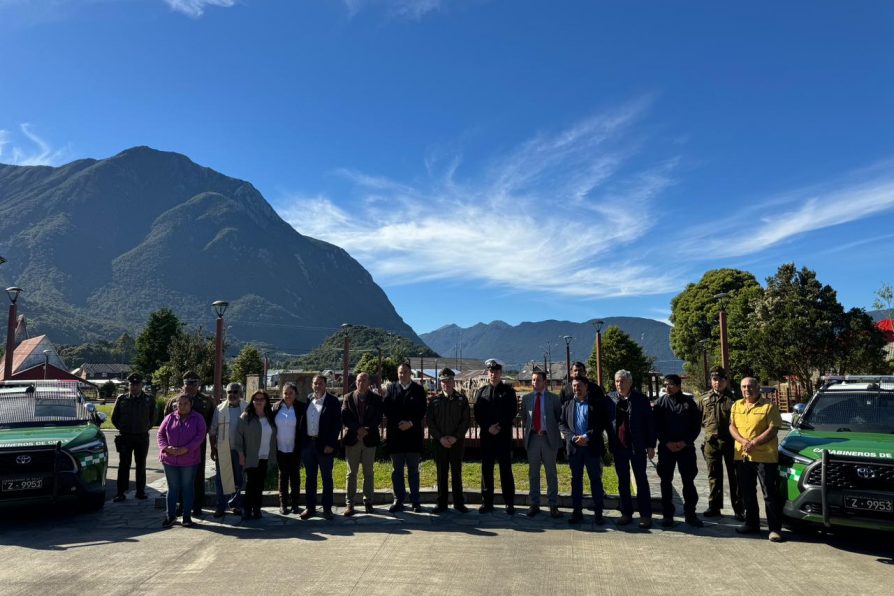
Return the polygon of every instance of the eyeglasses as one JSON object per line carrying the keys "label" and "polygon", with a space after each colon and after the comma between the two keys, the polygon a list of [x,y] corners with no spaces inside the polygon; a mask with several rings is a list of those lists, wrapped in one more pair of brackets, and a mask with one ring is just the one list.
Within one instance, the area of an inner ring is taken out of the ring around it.
{"label": "eyeglasses", "polygon": [[237,390],[229,390],[228,389],[227,394],[238,394],[241,393]]}

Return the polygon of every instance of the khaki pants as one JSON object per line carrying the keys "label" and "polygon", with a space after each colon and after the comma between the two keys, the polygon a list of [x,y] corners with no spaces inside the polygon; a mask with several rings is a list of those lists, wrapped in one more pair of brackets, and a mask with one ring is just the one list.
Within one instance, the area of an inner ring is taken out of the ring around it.
{"label": "khaki pants", "polygon": [[357,488],[357,475],[361,462],[363,469],[363,495],[365,503],[372,503],[374,492],[374,467],[376,447],[367,447],[360,439],[355,445],[345,447],[345,451],[348,470],[346,477],[347,482],[346,499],[346,504],[353,504],[356,496]]}

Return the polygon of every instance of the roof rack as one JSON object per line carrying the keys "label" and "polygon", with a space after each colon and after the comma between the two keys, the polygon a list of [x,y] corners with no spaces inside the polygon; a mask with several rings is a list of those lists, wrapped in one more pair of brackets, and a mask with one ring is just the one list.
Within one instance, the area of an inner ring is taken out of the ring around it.
{"label": "roof rack", "polygon": [[894,389],[894,375],[828,375],[821,378],[822,383],[821,388],[827,388],[834,385],[844,385],[852,383],[864,383],[868,385],[867,389],[872,390],[890,390]]}

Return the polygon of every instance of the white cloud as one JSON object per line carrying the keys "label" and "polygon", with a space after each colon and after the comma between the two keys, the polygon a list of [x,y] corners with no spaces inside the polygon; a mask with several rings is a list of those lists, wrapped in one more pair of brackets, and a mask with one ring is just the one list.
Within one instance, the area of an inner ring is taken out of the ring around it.
{"label": "white cloud", "polygon": [[673,159],[623,174],[635,152],[624,140],[646,104],[637,102],[618,110],[590,118],[556,134],[540,134],[496,160],[478,176],[460,178],[458,160],[446,160],[446,172],[429,171],[426,183],[409,184],[345,169],[336,172],[352,183],[355,196],[343,201],[324,196],[294,196],[280,202],[282,216],[301,232],[342,246],[369,269],[380,283],[395,285],[438,279],[474,280],[503,288],[582,298],[653,294],[671,291],[680,284],[672,271],[655,272],[651,264],[640,259],[635,245],[651,230],[653,198],[672,183]]}
{"label": "white cloud", "polygon": [[350,18],[364,10],[376,7],[381,7],[393,18],[404,20],[418,20],[430,13],[443,10],[449,0],[341,0],[347,9]]}
{"label": "white cloud", "polygon": [[175,11],[180,12],[194,18],[202,17],[207,7],[231,7],[236,4],[236,0],[163,0]]}
{"label": "white cloud", "polygon": [[57,165],[66,159],[69,152],[68,148],[57,149],[53,147],[33,130],[29,123],[23,123],[18,126],[23,139],[19,140],[8,130],[0,129],[0,161],[14,165],[32,166],[37,165]]}

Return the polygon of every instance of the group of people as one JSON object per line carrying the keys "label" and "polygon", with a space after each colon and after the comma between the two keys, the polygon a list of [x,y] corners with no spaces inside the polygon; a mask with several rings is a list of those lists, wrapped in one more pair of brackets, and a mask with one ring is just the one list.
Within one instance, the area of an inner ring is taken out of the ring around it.
{"label": "group of people", "polygon": [[[742,534],[760,531],[756,483],[762,487],[771,541],[781,541],[781,509],[777,488],[777,433],[781,425],[779,410],[771,401],[761,398],[756,378],[741,379],[742,399],[735,399],[722,366],[711,369],[711,390],[698,398],[683,393],[679,375],[665,376],[665,392],[654,404],[634,387],[631,372],[621,369],[614,374],[615,391],[608,393],[587,378],[584,363],[576,362],[560,395],[549,391],[545,372],[535,368],[532,377],[533,390],[518,400],[514,387],[502,381],[503,363],[491,358],[485,362],[489,382],[477,390],[473,403],[455,388],[455,373],[447,367],[439,373],[440,391],[430,400],[405,363],[398,368],[398,380],[380,394],[371,390],[369,376],[363,372],[356,377],[356,389],[340,399],[328,392],[323,375],[313,377],[313,393],[301,401],[296,384],[286,383],[275,406],[266,390],[258,390],[246,401],[237,382],[227,385],[227,399],[217,406],[199,391],[197,374],[185,374],[183,393],[171,401],[158,432],[158,444],[168,483],[166,527],[182,514],[182,525],[190,526],[204,499],[204,479],[195,470],[204,469],[206,432],[210,439],[211,458],[217,462],[215,518],[231,511],[245,519],[260,518],[262,492],[270,463],[278,467],[280,513],[333,519],[333,465],[341,437],[347,465],[345,517],[356,513],[359,472],[363,473],[362,502],[365,512],[373,512],[374,464],[384,418],[394,500],[388,511],[422,511],[419,480],[426,421],[432,441],[437,472],[437,502],[432,514],[446,511],[451,491],[453,508],[465,514],[462,468],[466,436],[473,419],[480,429],[482,513],[495,511],[494,467],[499,465],[502,499],[507,514],[515,515],[515,485],[512,468],[514,420],[520,416],[529,467],[529,517],[541,514],[541,469],[545,470],[549,516],[562,517],[558,504],[558,453],[564,445],[571,474],[572,504],[571,525],[583,522],[584,472],[588,476],[595,524],[605,524],[602,467],[612,461],[617,473],[621,515],[616,524],[629,525],[638,510],[640,528],[652,527],[652,503],[646,468],[657,452],[663,526],[674,526],[673,477],[678,468],[683,487],[684,522],[697,528],[704,525],[695,510],[699,497],[695,486],[697,437],[704,432],[702,449],[709,473],[708,506],[701,517],[721,516],[725,464],[732,508]],[[149,426],[133,424],[132,418],[145,415],[146,401],[139,375],[130,375],[131,392],[118,397],[112,419],[122,438],[117,501],[125,498],[132,452],[137,457],[137,498],[145,496],[145,457]],[[302,467],[305,472],[305,508],[298,508]],[[630,485],[631,471],[636,485],[635,504]],[[323,487],[318,511],[318,477]]]}

